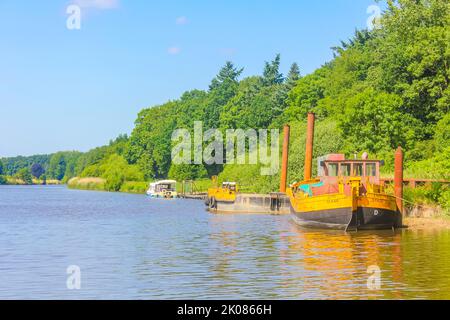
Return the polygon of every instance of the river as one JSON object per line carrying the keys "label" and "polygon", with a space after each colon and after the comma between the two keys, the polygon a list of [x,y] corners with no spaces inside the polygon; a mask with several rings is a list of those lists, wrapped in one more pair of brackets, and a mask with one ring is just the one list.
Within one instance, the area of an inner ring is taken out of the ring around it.
{"label": "river", "polygon": [[[426,299],[450,299],[450,231],[414,231],[410,230],[350,233],[299,229],[288,216],[252,215],[213,215],[206,212],[203,202],[192,200],[153,200],[141,195],[71,190],[61,186],[0,186],[0,299]],[[67,272],[69,266],[76,266],[79,289],[66,285],[73,275]]]}

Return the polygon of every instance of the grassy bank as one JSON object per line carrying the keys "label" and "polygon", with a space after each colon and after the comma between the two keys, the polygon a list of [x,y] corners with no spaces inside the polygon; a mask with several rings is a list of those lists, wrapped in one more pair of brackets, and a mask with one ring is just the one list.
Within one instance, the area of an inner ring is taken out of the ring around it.
{"label": "grassy bank", "polygon": [[[72,189],[86,190],[101,191],[112,191],[108,189],[107,180],[102,178],[88,177],[82,178],[76,177],[71,179],[67,182],[67,186]],[[124,181],[121,185],[118,191],[120,192],[144,194],[148,188],[148,182],[128,181]]]}
{"label": "grassy bank", "polygon": [[67,182],[67,186],[72,189],[89,190],[102,191],[106,191],[105,188],[105,179],[99,178],[92,178],[94,177],[86,178],[80,178],[76,177],[71,179]]}
{"label": "grassy bank", "polygon": [[123,183],[119,191],[119,192],[132,193],[145,194],[148,188],[149,183],[145,182],[128,181]]}
{"label": "grassy bank", "polygon": [[62,184],[62,182],[58,180],[53,179],[43,180],[32,178],[32,183],[28,183],[21,179],[14,177],[7,176],[5,179],[5,184],[8,185],[58,185]]}
{"label": "grassy bank", "polygon": [[403,224],[408,227],[409,230],[440,230],[444,229],[446,230],[450,230],[450,217],[445,215],[439,214],[435,216],[423,217],[417,217],[413,216],[409,217],[404,217]]}

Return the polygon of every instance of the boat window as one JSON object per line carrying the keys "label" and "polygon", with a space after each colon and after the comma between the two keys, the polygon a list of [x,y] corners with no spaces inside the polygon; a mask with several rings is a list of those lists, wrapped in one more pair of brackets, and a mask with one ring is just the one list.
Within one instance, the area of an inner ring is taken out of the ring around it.
{"label": "boat window", "polygon": [[344,163],[346,164],[341,164],[340,169],[340,174],[341,176],[345,176],[346,177],[351,175],[351,164],[350,164]]}
{"label": "boat window", "polygon": [[338,164],[336,163],[332,163],[328,164],[328,176],[333,177],[339,176],[338,175]]}
{"label": "boat window", "polygon": [[169,191],[175,190],[175,186],[171,184],[159,184],[157,188],[158,191],[166,190]]}
{"label": "boat window", "polygon": [[355,163],[357,164],[353,164],[353,176],[358,177],[358,176],[362,176],[363,174],[363,165],[361,164]]}
{"label": "boat window", "polygon": [[366,166],[366,176],[368,176],[372,177],[376,176],[376,164],[374,163],[367,163]]}

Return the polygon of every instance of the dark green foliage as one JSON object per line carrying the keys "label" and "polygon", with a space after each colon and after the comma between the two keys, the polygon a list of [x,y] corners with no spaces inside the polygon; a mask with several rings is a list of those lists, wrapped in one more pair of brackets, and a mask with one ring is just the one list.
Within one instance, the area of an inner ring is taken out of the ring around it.
{"label": "dark green foliage", "polygon": [[3,175],[14,176],[21,168],[29,168],[35,163],[40,164],[44,169],[48,168],[49,162],[51,155],[36,155],[27,157],[21,156],[8,158],[4,158],[0,160],[3,164]]}
{"label": "dark green foliage", "polygon": [[33,176],[38,179],[43,175],[45,171],[41,164],[35,163],[31,166],[31,167],[30,171]]}
{"label": "dark green foliage", "polygon": [[437,151],[442,151],[450,146],[450,113],[448,113],[437,123],[435,131],[435,139],[436,147]]}
{"label": "dark green foliage", "polygon": [[174,179],[179,181],[190,180],[200,179],[208,177],[208,173],[204,165],[196,165],[182,164],[180,165],[172,165],[169,171],[168,176],[169,178]]}
{"label": "dark green foliage", "polygon": [[284,79],[283,75],[279,70],[280,66],[281,58],[280,54],[277,54],[274,60],[270,62],[265,62],[265,65],[263,73],[263,84],[267,86],[269,86],[283,83]]}
{"label": "dark green foliage", "polygon": [[232,62],[226,62],[225,66],[219,71],[219,73],[212,81],[209,88],[209,94],[206,102],[204,111],[205,115],[203,119],[205,128],[219,128],[219,119],[223,106],[236,94],[238,86],[238,77],[243,73],[243,68],[240,69],[236,68]]}
{"label": "dark green foliage", "polygon": [[408,149],[412,147],[420,132],[416,132],[418,127],[418,122],[413,116],[399,112],[403,102],[399,96],[382,92],[377,92],[370,87],[362,92],[355,95],[347,100],[345,104],[345,108],[340,121],[341,126],[344,136],[347,137],[348,151],[353,152],[368,151],[373,153],[384,150],[392,150],[400,145]]}
{"label": "dark green foliage", "polygon": [[53,179],[62,180],[64,176],[66,169],[66,161],[63,152],[58,152],[51,157],[49,165],[47,172],[48,172],[48,176]]}
{"label": "dark green foliage", "polygon": [[300,69],[297,63],[293,63],[291,66],[290,70],[286,79],[286,86],[288,90],[290,90],[296,86],[297,82],[300,78],[301,77],[300,70]]}
{"label": "dark green foliage", "polygon": [[277,101],[278,97],[277,95],[280,85],[264,86],[261,77],[252,77],[244,79],[240,84],[238,92],[223,108],[220,118],[220,123],[223,130],[231,128],[239,128],[243,129],[250,128],[268,128],[275,117],[281,114],[280,106],[284,101]]}

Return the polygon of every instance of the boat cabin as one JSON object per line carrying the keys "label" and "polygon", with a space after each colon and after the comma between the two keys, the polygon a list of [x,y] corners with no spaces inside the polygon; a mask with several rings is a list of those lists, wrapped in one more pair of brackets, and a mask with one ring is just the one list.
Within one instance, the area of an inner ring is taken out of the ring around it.
{"label": "boat cabin", "polygon": [[237,183],[235,182],[223,182],[222,185],[222,189],[228,189],[228,190],[233,192],[237,192]]}
{"label": "boat cabin", "polygon": [[369,190],[374,190],[375,186],[381,185],[380,176],[380,168],[385,162],[378,160],[369,160],[366,154],[362,159],[345,159],[345,155],[341,154],[331,154],[318,158],[318,180],[302,183],[299,187],[303,192],[312,196],[318,195],[331,194],[341,192],[338,184],[342,184],[343,192],[350,195],[351,189],[350,182],[356,178],[360,178],[360,194],[364,194]]}
{"label": "boat cabin", "polygon": [[353,159],[351,160],[345,159],[345,155],[337,154],[339,155],[329,155],[319,158],[318,165],[318,175],[322,181],[332,183],[337,182],[339,177],[345,181],[349,178],[359,177],[363,178],[362,181],[367,181],[373,184],[380,184],[380,168],[384,163],[384,161],[376,160],[368,160],[366,156],[365,159]]}
{"label": "boat cabin", "polygon": [[163,181],[159,181],[151,183],[150,184],[148,191],[147,189],[147,194],[154,197],[176,197],[176,186],[177,182],[174,180],[161,180]]}

